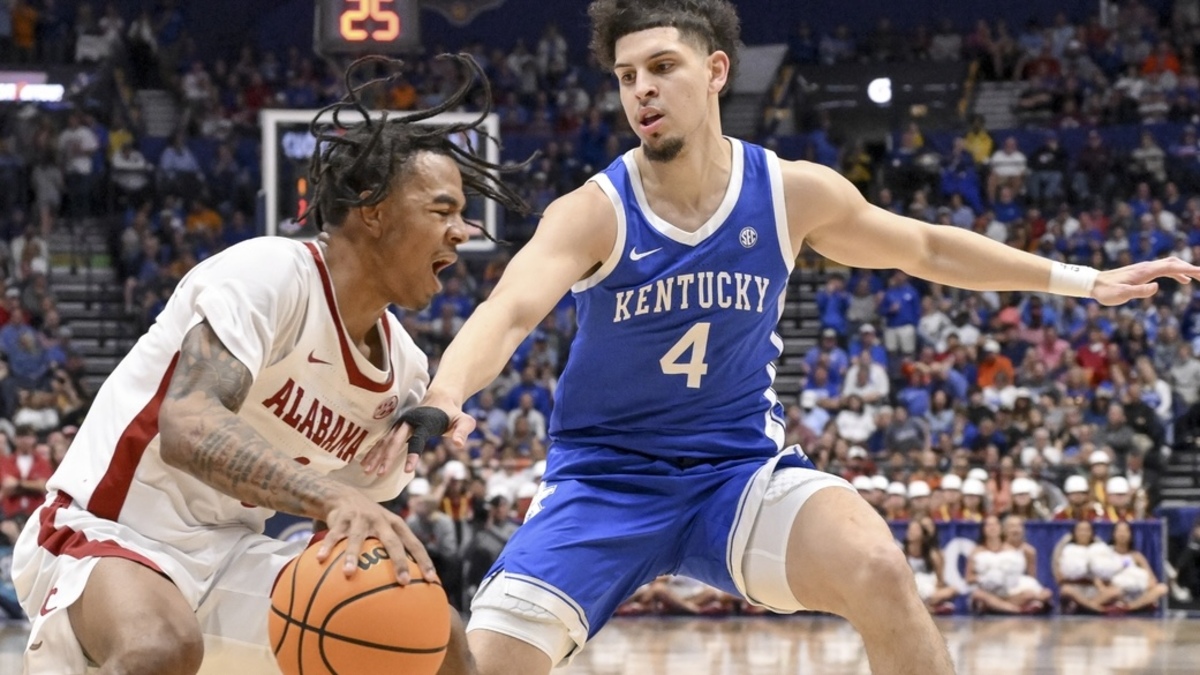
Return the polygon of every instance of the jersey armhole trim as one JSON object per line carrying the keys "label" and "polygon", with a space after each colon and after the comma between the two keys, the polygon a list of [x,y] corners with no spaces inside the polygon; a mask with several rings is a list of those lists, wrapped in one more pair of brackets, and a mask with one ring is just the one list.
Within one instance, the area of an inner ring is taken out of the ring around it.
{"label": "jersey armhole trim", "polygon": [[617,228],[614,246],[607,259],[597,271],[572,285],[571,289],[572,293],[581,293],[596,286],[609,276],[616,267],[623,255],[626,241],[627,228],[625,208],[619,194],[608,176],[604,174],[598,174],[589,180],[597,185],[605,194],[611,202],[615,212]]}
{"label": "jersey armhole trim", "polygon": [[780,160],[775,152],[769,150],[765,152],[767,169],[769,174],[777,235],[783,260],[789,273],[794,269],[796,253],[792,249],[785,197]]}

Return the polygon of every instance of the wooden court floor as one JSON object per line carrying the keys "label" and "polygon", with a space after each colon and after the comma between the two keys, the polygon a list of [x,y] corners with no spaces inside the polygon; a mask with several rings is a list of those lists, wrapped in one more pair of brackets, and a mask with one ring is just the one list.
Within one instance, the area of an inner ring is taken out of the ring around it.
{"label": "wooden court floor", "polygon": [[[757,618],[713,619],[616,619],[565,670],[555,670],[555,675],[841,675],[869,673],[861,641],[845,622],[829,618],[799,617]],[[989,619],[956,618],[939,621],[958,669],[961,675],[1134,675],[1193,675],[1200,672],[1200,619],[1163,619],[1041,618]],[[25,628],[0,624],[0,675],[19,675]]]}

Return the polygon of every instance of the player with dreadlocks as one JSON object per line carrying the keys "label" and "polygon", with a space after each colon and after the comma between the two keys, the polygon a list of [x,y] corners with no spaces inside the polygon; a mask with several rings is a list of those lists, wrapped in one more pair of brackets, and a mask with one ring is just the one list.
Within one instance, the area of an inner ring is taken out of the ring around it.
{"label": "player with dreadlocks", "polygon": [[[266,624],[272,584],[283,565],[303,549],[304,543],[277,541],[262,534],[265,520],[276,510],[328,523],[320,558],[339,540],[349,540],[343,573],[352,574],[365,537],[379,538],[395,562],[414,556],[426,577],[437,577],[428,555],[402,519],[377,504],[396,497],[411,476],[401,469],[381,475],[364,473],[359,461],[424,394],[428,380],[426,359],[387,308],[422,309],[441,288],[437,275],[456,260],[455,250],[471,233],[463,218],[464,186],[520,211],[523,202],[495,176],[509,167],[490,164],[453,140],[481,122],[451,125],[417,124],[460,104],[482,74],[470,58],[451,55],[464,72],[464,86],[438,107],[408,116],[372,120],[360,102],[361,92],[379,79],[354,88],[348,70],[346,99],[326,109],[335,131],[321,132],[309,179],[316,190],[310,216],[326,235],[319,243],[261,237],[232,247],[200,264],[182,280],[161,315],[101,388],[67,458],[47,484],[48,498],[21,534],[13,559],[13,579],[32,626],[23,666],[28,675],[82,673],[93,663],[104,673],[166,674],[278,672],[268,645]],[[456,621],[443,673],[471,672],[462,626]],[[408,582],[407,564],[396,570],[400,583]]]}

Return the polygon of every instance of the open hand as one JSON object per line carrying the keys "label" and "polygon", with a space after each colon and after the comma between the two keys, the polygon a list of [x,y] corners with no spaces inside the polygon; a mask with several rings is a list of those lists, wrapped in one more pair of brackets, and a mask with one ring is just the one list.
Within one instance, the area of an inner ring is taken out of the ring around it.
{"label": "open hand", "polygon": [[1170,278],[1184,284],[1200,279],[1200,268],[1174,256],[1157,260],[1142,262],[1111,270],[1101,272],[1097,277],[1092,290],[1092,297],[1102,304],[1108,306],[1119,305],[1134,299],[1150,297],[1158,291],[1159,286],[1155,280],[1161,278]]}
{"label": "open hand", "polygon": [[382,544],[394,566],[398,583],[405,586],[410,580],[407,556],[411,554],[426,579],[436,581],[437,575],[427,551],[402,518],[370,500],[356,490],[348,489],[334,501],[323,519],[329,528],[317,554],[317,560],[324,564],[335,544],[346,538],[347,544],[343,558],[343,573],[348,577],[353,575],[358,568],[358,562],[365,540],[370,537],[378,539]]}

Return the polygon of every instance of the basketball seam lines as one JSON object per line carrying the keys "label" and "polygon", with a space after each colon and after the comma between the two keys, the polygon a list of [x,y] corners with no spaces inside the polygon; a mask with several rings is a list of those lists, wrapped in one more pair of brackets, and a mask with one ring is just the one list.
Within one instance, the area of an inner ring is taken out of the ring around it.
{"label": "basketball seam lines", "polygon": [[[319,593],[319,589],[330,572],[337,565],[331,561],[326,568],[310,592],[309,601],[305,611],[302,625],[306,625],[313,606]],[[305,635],[307,631],[302,631],[297,644],[299,675],[304,675],[303,649],[302,648]],[[293,619],[289,615],[288,622],[290,623]],[[341,554],[334,559],[341,559]]]}
{"label": "basketball seam lines", "polygon": [[[295,605],[296,571],[298,556],[288,562],[285,568],[285,572],[290,569],[291,573],[290,586],[290,590],[287,613],[289,619]],[[280,638],[273,650],[277,656],[281,648],[286,641],[286,637],[291,625],[290,622],[285,622],[284,628],[281,632]],[[272,602],[272,610],[274,606]]]}
{"label": "basketball seam lines", "polygon": [[[322,638],[318,640],[318,650],[323,662],[332,674],[336,672],[325,653],[324,636],[334,637],[336,634],[329,633],[326,627],[336,612],[345,606],[367,596],[401,586],[397,581],[365,591],[345,599],[333,607],[327,612],[324,620],[318,631]],[[422,649],[391,647],[385,647],[386,650],[404,653],[429,654],[437,653],[447,650],[448,643],[439,648],[433,649]],[[339,639],[355,644],[377,648],[382,647],[376,644],[352,638],[338,636]],[[413,584],[420,583],[441,586],[438,582],[430,582],[423,578],[409,580]]]}
{"label": "basketball seam lines", "polygon": [[287,615],[272,605],[272,611],[282,620],[291,625],[295,625],[304,631],[311,631],[325,638],[335,639],[361,646],[395,652],[421,654],[430,654],[444,651],[448,645],[437,648],[410,648],[386,645],[367,641],[331,632],[303,622]]}

